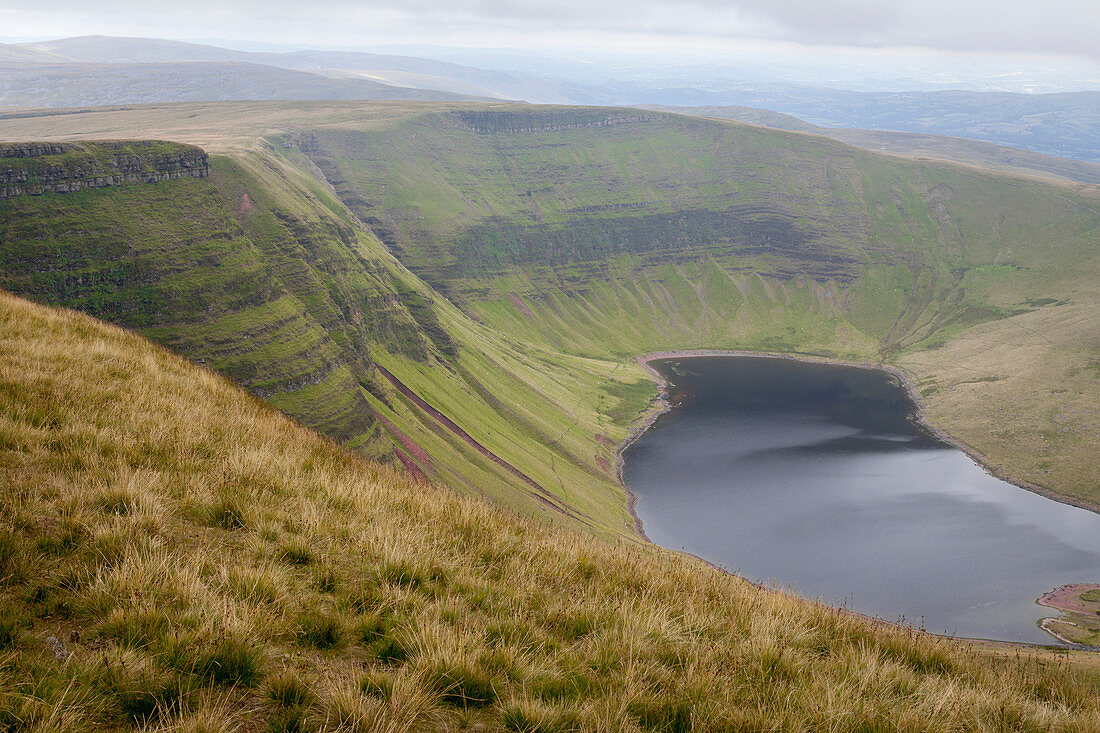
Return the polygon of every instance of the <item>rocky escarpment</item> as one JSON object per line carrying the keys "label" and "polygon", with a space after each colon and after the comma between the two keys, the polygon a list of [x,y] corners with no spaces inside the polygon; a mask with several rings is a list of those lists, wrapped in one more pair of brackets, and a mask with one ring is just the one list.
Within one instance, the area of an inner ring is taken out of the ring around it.
{"label": "rocky escarpment", "polygon": [[162,141],[106,141],[83,143],[0,143],[0,200],[47,193],[70,193],[89,188],[151,183],[189,177],[202,178],[209,175],[209,161],[206,152],[194,146]]}
{"label": "rocky escarpment", "polygon": [[592,109],[564,109],[512,111],[508,110],[461,110],[454,113],[465,130],[481,134],[522,133],[539,133],[615,126],[632,123],[648,122],[659,115],[653,114],[623,113],[596,108]]}

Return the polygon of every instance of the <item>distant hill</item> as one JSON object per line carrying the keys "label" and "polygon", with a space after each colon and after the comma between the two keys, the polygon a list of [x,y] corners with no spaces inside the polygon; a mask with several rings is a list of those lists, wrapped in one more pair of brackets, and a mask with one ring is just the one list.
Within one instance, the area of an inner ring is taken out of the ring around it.
{"label": "distant hill", "polygon": [[618,104],[655,104],[711,108],[731,106],[759,108],[794,116],[806,122],[823,127],[906,132],[966,138],[1084,161],[1100,162],[1100,92],[1080,92],[1053,94],[1019,94],[963,91],[910,92],[864,92],[785,85],[739,85],[717,90],[650,90],[634,88],[608,90]]}
{"label": "distant hill", "polygon": [[117,37],[98,35],[85,36],[21,44],[17,48],[73,62],[90,63],[158,63],[181,62],[242,62],[247,60],[248,53],[207,45],[158,39]]}
{"label": "distant hill", "polygon": [[659,110],[691,115],[733,120],[783,130],[821,134],[827,134],[830,130],[804,121],[796,117],[764,109],[733,105],[676,106],[660,105],[641,105],[642,108]]}
{"label": "distant hill", "polygon": [[1084,162],[971,139],[929,134],[822,127],[811,124],[792,116],[761,109],[737,106],[673,107],[651,106],[651,108],[707,117],[728,119],[785,130],[804,132],[822,135],[873,151],[917,157],[943,159],[998,170],[1052,177],[1083,183],[1100,184],[1100,163]]}
{"label": "distant hill", "polygon": [[332,79],[307,72],[239,62],[189,62],[185,63],[142,63],[136,64],[102,63],[26,64],[0,63],[0,105],[34,107],[82,107],[163,102],[241,100],[455,100],[472,98],[451,92],[394,86],[367,79]]}
{"label": "distant hill", "polygon": [[[82,63],[109,64],[156,64],[190,62],[248,63],[306,71],[319,74],[372,80],[393,85],[443,91],[467,96],[546,101],[569,101],[558,82],[475,68],[434,60],[408,56],[326,51],[306,51],[283,53],[238,51],[214,46],[157,39],[98,36],[86,36],[21,45],[12,47],[39,57],[27,57],[28,61],[51,59]],[[453,99],[436,95],[431,99]],[[350,97],[323,97],[331,100]]]}
{"label": "distant hill", "polygon": [[[573,66],[555,75],[554,66],[537,66],[537,71],[516,74],[517,59],[510,59],[508,68],[487,69],[413,56],[313,50],[283,53],[241,51],[203,44],[143,38],[86,36],[0,47],[0,63],[151,64],[203,63],[250,64],[311,73],[312,89],[303,91],[301,77],[274,84],[274,73],[242,83],[240,70],[230,73],[225,90],[184,84],[175,94],[181,72],[171,73],[167,90],[141,98],[147,101],[286,99],[433,99],[490,98],[548,104],[641,106],[654,105],[715,109],[746,108],[735,119],[782,129],[811,132],[814,127],[891,131],[963,138],[1081,161],[1100,162],[1100,92],[1025,94],[965,91],[869,92],[807,86],[760,79],[757,72],[746,70],[743,77],[707,76],[707,69],[670,70],[652,78],[624,69],[622,79],[584,79]],[[71,104],[126,104],[139,101],[123,87],[136,83],[156,86],[147,75],[155,69],[146,65],[145,76],[115,70],[85,79],[100,88],[84,96],[66,92]],[[0,100],[0,105],[59,106],[61,101],[36,101],[38,96],[61,98],[54,79],[40,89],[20,73],[22,86],[10,96],[24,101]],[[323,83],[318,78],[364,81],[420,91],[402,93],[362,86]],[[898,142],[838,135],[846,141],[899,153]],[[1034,173],[1051,167],[1013,157],[1013,164]],[[992,151],[966,151],[971,160],[990,159]]]}
{"label": "distant hill", "polygon": [[44,63],[64,61],[64,58],[58,57],[45,51],[19,45],[5,44],[0,44],[0,62],[33,62]]}

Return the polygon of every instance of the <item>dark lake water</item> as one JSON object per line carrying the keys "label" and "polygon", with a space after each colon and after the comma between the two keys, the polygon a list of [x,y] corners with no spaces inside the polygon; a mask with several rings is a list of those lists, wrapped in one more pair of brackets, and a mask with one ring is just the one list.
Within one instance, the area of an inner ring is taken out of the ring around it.
{"label": "dark lake water", "polygon": [[1100,582],[1100,515],[1055,502],[992,477],[961,451],[935,440],[911,420],[913,405],[894,378],[882,371],[759,357],[696,357],[656,361],[651,364],[669,380],[673,408],[625,452],[624,482],[638,497],[637,512],[651,541],[666,547],[685,550],[750,579],[792,587],[795,592],[878,617],[966,637],[1047,643],[1056,641],[1036,626],[1037,619],[1057,613],[1034,602],[1045,592],[1068,582]]}

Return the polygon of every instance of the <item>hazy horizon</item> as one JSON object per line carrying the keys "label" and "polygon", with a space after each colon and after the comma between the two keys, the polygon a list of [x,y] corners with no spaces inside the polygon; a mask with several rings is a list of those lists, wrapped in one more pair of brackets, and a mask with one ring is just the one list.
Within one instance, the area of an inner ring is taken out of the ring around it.
{"label": "hazy horizon", "polygon": [[645,62],[710,63],[718,67],[774,63],[776,78],[854,87],[865,78],[869,89],[883,79],[898,85],[911,75],[911,86],[1003,88],[1014,91],[1062,91],[1100,88],[1100,6],[1087,6],[1077,0],[1051,0],[1040,7],[1020,0],[835,0],[825,3],[802,0],[609,0],[596,4],[574,0],[550,3],[485,0],[323,0],[307,5],[279,0],[196,0],[185,5],[157,0],[107,0],[92,7],[75,0],[52,0],[34,5],[0,0],[0,23],[5,43],[89,35],[160,38],[249,50],[305,49],[375,51],[406,48],[419,55],[505,69],[513,51],[527,58],[546,56],[580,62],[599,56],[618,73],[652,73]]}
{"label": "hazy horizon", "polygon": [[105,35],[121,39],[144,38],[199,44],[250,52],[339,51],[390,54],[429,58],[471,66],[579,82],[679,80],[721,80],[764,81],[867,91],[920,91],[958,89],[1035,93],[1100,90],[1100,59],[1071,54],[952,51],[913,47],[862,47],[744,39],[724,44],[680,45],[665,37],[666,45],[585,45],[581,43],[521,47],[503,42],[495,45],[442,43],[428,37],[418,42],[356,44],[264,41],[244,38],[186,37],[171,34],[127,36],[108,33],[88,33],[68,36],[0,36],[0,43],[16,45],[48,42],[89,35]]}

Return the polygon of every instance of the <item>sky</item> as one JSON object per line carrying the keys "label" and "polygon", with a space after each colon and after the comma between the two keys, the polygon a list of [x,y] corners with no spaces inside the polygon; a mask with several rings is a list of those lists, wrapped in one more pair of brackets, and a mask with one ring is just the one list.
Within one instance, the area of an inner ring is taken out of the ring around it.
{"label": "sky", "polygon": [[[576,81],[593,81],[592,74],[645,81],[673,69],[692,79],[741,77],[872,91],[967,88],[986,91],[1047,92],[1100,90],[1100,2],[1093,0],[307,0],[37,0],[0,0],[0,42],[18,42],[97,34],[195,41],[245,50],[334,49],[400,53]],[[460,54],[462,48],[497,49],[496,55]]]}
{"label": "sky", "polygon": [[551,46],[566,44],[644,48],[652,45],[691,46],[770,41],[869,47],[919,47],[957,51],[1078,54],[1100,58],[1100,4],[1092,0],[397,0],[100,0],[38,0],[0,0],[0,36],[9,39],[39,39],[91,34],[130,35],[180,39],[213,37],[321,46],[374,45],[382,43],[435,43],[461,45]]}

